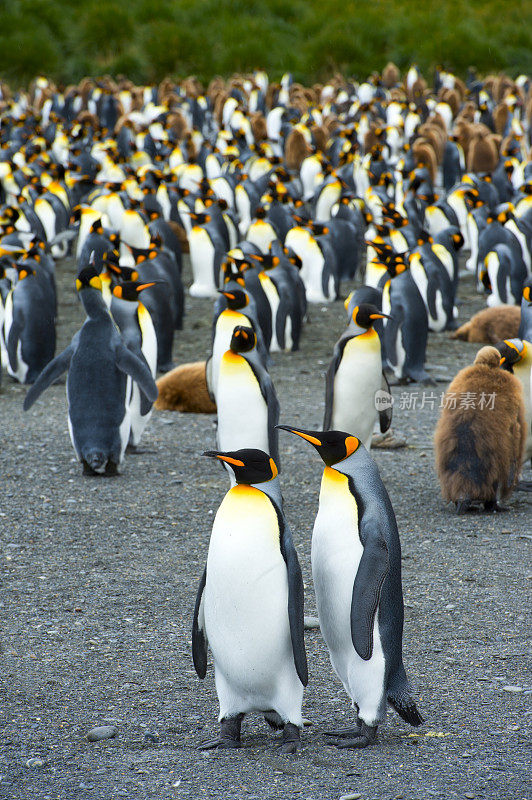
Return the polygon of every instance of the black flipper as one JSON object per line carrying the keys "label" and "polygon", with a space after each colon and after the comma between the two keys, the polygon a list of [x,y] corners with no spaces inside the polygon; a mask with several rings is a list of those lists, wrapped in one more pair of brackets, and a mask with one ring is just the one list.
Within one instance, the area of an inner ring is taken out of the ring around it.
{"label": "black flipper", "polygon": [[283,520],[281,513],[277,509],[280,532],[280,550],[287,567],[288,587],[288,612],[293,653],[296,671],[304,687],[308,682],[308,670],[304,639],[304,593],[302,575],[296,551],[293,544],[290,528]]}
{"label": "black flipper", "polygon": [[17,348],[24,325],[22,311],[19,310],[16,317],[14,315],[14,308],[13,311],[13,317],[7,340],[5,341],[10,366],[13,371],[17,371],[18,361]]}
{"label": "black flipper", "polygon": [[[390,427],[392,422],[392,404],[387,408],[379,411],[379,417],[380,429],[381,433],[385,433]],[[386,392],[391,395],[390,387],[386,376],[384,372],[382,374],[381,390]]]}
{"label": "black flipper", "polygon": [[115,351],[116,365],[121,371],[130,376],[138,384],[141,391],[152,404],[157,399],[158,393],[158,389],[148,368],[137,356],[127,349],[122,343],[117,346]]}
{"label": "black flipper", "polygon": [[207,640],[204,627],[203,608],[203,594],[206,583],[206,567],[201,578],[195,604],[192,631],[192,652],[194,667],[200,679],[205,678],[207,667]]}
{"label": "black flipper", "polygon": [[47,364],[34,383],[29,389],[26,395],[23,406],[24,410],[27,411],[42,393],[69,368],[74,351],[74,347],[70,344],[63,352]]}
{"label": "black flipper", "polygon": [[362,521],[360,533],[364,549],[358,568],[353,587],[351,610],[351,634],[354,647],[358,655],[364,660],[368,660],[372,657],[373,645],[373,630],[375,614],[379,603],[381,588],[389,568],[389,559],[387,545],[378,528],[378,520]]}
{"label": "black flipper", "polygon": [[323,430],[327,431],[331,429],[333,408],[334,388],[334,379],[342,358],[344,349],[347,343],[352,337],[348,336],[336,342],[333,352],[333,356],[328,368],[326,375],[325,413],[323,426]]}

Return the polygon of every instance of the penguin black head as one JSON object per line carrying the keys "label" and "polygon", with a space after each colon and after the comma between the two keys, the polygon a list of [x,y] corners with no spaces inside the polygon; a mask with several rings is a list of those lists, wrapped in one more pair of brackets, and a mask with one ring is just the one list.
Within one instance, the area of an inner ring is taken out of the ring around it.
{"label": "penguin black head", "polygon": [[271,480],[278,475],[278,470],[274,461],[269,455],[262,451],[257,449],[246,449],[222,452],[218,451],[206,451],[202,454],[208,457],[217,458],[228,465],[234,473],[237,484],[249,485],[263,483]]}
{"label": "penguin black head", "polygon": [[230,344],[230,348],[233,353],[237,353],[250,352],[255,347],[256,341],[256,335],[251,327],[243,326],[238,326],[234,329]]}
{"label": "penguin black head", "polygon": [[211,219],[210,215],[204,213],[200,213],[190,212],[190,216],[193,221],[195,226],[200,226],[208,223]]}
{"label": "penguin black head", "polygon": [[523,299],[527,302],[530,307],[532,304],[532,278],[526,281],[523,287],[522,294]]}
{"label": "penguin black head", "polygon": [[504,340],[496,344],[495,347],[500,353],[500,366],[505,370],[513,373],[513,368],[526,354],[526,344],[520,339],[516,338],[514,339]]}
{"label": "penguin black head", "polygon": [[304,430],[284,425],[278,425],[277,428],[293,433],[299,436],[312,444],[316,449],[327,467],[331,467],[350,456],[360,447],[361,443],[359,439],[346,432],[336,431],[314,431]]}
{"label": "penguin black head", "polygon": [[18,275],[18,280],[19,282],[23,280],[30,275],[35,275],[36,273],[34,269],[33,269],[27,264],[23,261],[17,261],[14,265],[17,271]]}
{"label": "penguin black head", "polygon": [[76,280],[76,289],[78,292],[85,288],[91,288],[101,290],[102,288],[102,284],[100,276],[98,272],[94,266],[89,266],[80,271]]}
{"label": "penguin black head", "polygon": [[145,289],[152,287],[161,282],[153,281],[144,283],[132,280],[130,281],[125,281],[113,287],[113,294],[115,297],[130,301],[136,301],[139,299],[138,294]]}
{"label": "penguin black head", "polygon": [[227,301],[227,305],[230,310],[238,310],[245,307],[249,304],[249,297],[246,292],[240,289],[236,289],[234,290],[219,290],[219,293],[225,297]]}
{"label": "penguin black head", "polygon": [[390,318],[388,314],[383,314],[375,305],[367,303],[363,303],[354,307],[352,314],[353,322],[360,327],[368,329],[372,327],[375,321],[379,319]]}
{"label": "penguin black head", "polygon": [[274,267],[278,266],[280,262],[280,258],[271,254],[263,254],[259,255],[253,254],[249,254],[249,258],[253,261],[257,261],[261,268],[265,270],[273,269]]}

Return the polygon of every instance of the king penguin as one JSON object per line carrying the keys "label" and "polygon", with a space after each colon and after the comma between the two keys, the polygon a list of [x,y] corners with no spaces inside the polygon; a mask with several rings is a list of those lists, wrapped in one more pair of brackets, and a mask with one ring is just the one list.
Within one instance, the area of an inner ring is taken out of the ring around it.
{"label": "king penguin", "polygon": [[341,431],[316,432],[283,425],[279,427],[303,438],[315,447],[326,465],[323,473],[318,512],[313,529],[311,554],[313,578],[321,630],[329,650],[332,665],[357,709],[356,727],[330,733],[339,748],[362,748],[375,741],[378,726],[385,718],[387,701],[410,725],[417,726],[424,722],[412,696],[402,658],[402,638],[404,611],[401,577],[401,548],[395,516],[388,494],[375,464],[358,438]]}
{"label": "king penguin", "polygon": [[[140,360],[147,365],[152,376],[155,380],[157,363],[157,341],[155,329],[150,315],[140,298],[140,292],[155,285],[154,282],[142,283],[138,281],[127,281],[118,284],[112,289],[111,315],[118,326],[125,344]],[[141,391],[137,383],[133,381],[130,388],[129,407],[131,418],[131,427],[128,448],[129,452],[140,452],[138,448],[141,437],[151,416],[152,410],[152,404]]]}
{"label": "king penguin", "polygon": [[103,474],[112,475],[117,473],[129,439],[130,429],[130,415],[127,403],[127,382],[129,377],[136,381],[149,401],[154,402],[157,397],[157,387],[148,368],[124,344],[102,297],[100,277],[94,267],[88,267],[77,276],[76,285],[88,318],[65,350],[45,367],[27,394],[24,403],[24,410],[28,410],[44,390],[67,370],[68,425],[74,449],[86,475]]}
{"label": "king penguin", "polygon": [[309,682],[304,642],[303,585],[301,572],[290,529],[284,517],[275,461],[262,450],[242,449],[227,452],[207,451],[204,455],[217,458],[232,471],[235,485],[229,490],[217,511],[212,530],[206,567],[201,578],[195,606],[192,633],[192,653],[196,672],[201,679],[206,676],[208,643],[213,654],[216,688],[219,700],[220,738],[202,745],[202,749],[241,747],[240,732],[244,714],[254,711],[262,712],[271,727],[283,729],[281,752],[295,753],[299,744],[302,721],[301,710],[304,687]]}
{"label": "king penguin", "polygon": [[382,371],[382,363],[380,339],[373,327],[374,321],[387,317],[373,304],[363,303],[352,310],[352,322],[335,345],[333,356],[326,377],[326,388],[324,430],[343,429],[353,430],[369,451],[374,425],[379,415],[382,434],[391,426],[391,405],[379,413],[377,409],[377,392],[381,389],[389,393],[389,387]]}
{"label": "king penguin", "polygon": [[252,328],[238,325],[233,332],[229,348],[223,356],[221,360],[215,398],[218,412],[217,440],[219,449],[224,450],[246,447],[255,447],[269,453],[275,461],[279,469],[278,434],[276,427],[279,417],[279,404],[272,380],[257,354],[256,347],[256,336]]}

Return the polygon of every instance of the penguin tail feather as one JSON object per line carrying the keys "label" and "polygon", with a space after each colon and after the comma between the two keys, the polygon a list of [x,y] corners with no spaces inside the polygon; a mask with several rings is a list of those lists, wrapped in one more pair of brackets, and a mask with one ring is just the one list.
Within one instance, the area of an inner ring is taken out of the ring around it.
{"label": "penguin tail feather", "polygon": [[387,696],[388,701],[402,719],[415,727],[422,725],[425,721],[418,709],[415,702],[411,696],[402,692],[389,692]]}

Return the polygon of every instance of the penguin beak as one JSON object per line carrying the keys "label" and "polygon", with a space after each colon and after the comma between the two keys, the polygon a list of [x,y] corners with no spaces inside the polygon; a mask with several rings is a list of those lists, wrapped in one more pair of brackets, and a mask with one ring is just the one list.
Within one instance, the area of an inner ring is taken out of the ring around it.
{"label": "penguin beak", "polygon": [[229,464],[235,466],[239,466],[243,467],[246,465],[242,461],[222,454],[216,451],[206,451],[201,454],[204,456],[216,458]]}
{"label": "penguin beak", "polygon": [[279,429],[284,430],[297,435],[314,445],[320,447],[322,446],[322,442],[316,437],[312,435],[308,432],[288,426],[284,425],[277,425],[276,428]]}
{"label": "penguin beak", "polygon": [[506,357],[504,356],[503,355],[500,359],[500,362],[499,363],[501,367],[502,365],[506,360]]}
{"label": "penguin beak", "polygon": [[386,319],[393,319],[389,315],[381,313],[376,313],[378,314],[371,314],[369,315],[372,320],[388,318]]}
{"label": "penguin beak", "polygon": [[145,283],[140,285],[136,287],[136,291],[139,292],[147,288],[153,287],[154,286],[158,283],[164,283],[161,281],[159,282],[155,282]]}

